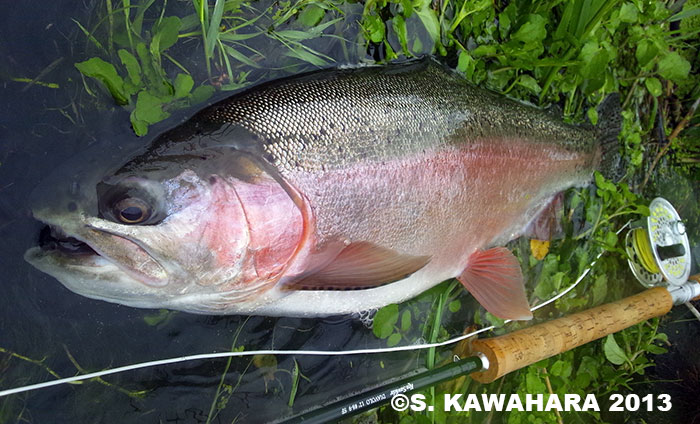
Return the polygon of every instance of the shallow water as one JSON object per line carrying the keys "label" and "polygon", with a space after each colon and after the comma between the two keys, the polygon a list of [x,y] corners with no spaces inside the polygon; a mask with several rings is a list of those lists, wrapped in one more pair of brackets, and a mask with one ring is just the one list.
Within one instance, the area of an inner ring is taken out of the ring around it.
{"label": "shallow water", "polygon": [[[150,129],[149,136],[139,139],[130,130],[128,112],[104,102],[101,108],[93,107],[85,95],[80,76],[72,65],[91,56],[84,37],[70,17],[88,23],[95,9],[78,2],[65,0],[54,2],[18,2],[0,18],[0,74],[3,82],[0,129],[0,268],[3,294],[0,298],[0,347],[41,362],[62,377],[133,363],[199,353],[228,351],[232,348],[259,349],[343,350],[386,346],[356,316],[313,319],[250,317],[208,317],[175,312],[155,324],[159,311],[135,309],[88,299],[72,293],[52,278],[30,267],[22,258],[25,250],[36,243],[41,225],[30,218],[30,192],[48,178],[69,181],[80,169],[92,169],[127,154],[199,107],[179,112],[171,119]],[[196,361],[129,372],[104,378],[111,386],[96,381],[53,387],[0,399],[0,422],[157,422],[190,423],[206,422],[214,402],[215,422],[267,422],[310,408],[423,366],[425,358],[417,353],[327,357],[277,354],[275,365],[248,357],[233,359],[223,380],[227,395],[214,400],[227,365],[227,359]],[[0,388],[5,389],[54,379],[47,370],[36,364],[0,353]],[[358,28],[351,26],[344,35],[349,41],[345,45],[332,38],[308,44],[341,63],[358,63],[372,57],[352,43]],[[263,68],[271,69],[290,65],[279,46],[260,42],[251,46],[267,53]],[[468,294],[462,294],[463,309],[444,324],[452,335],[462,333],[473,304]],[[297,62],[287,70],[253,71],[248,80],[258,82],[314,68]],[[59,89],[14,82],[9,78],[26,77],[32,79],[57,60],[61,60],[40,81],[60,83]],[[305,378],[299,378],[293,408],[289,407],[296,365]],[[202,73],[204,66],[195,54],[186,65]],[[418,326],[406,332],[407,339],[419,339],[421,332]],[[143,397],[131,397],[123,391],[147,391]],[[416,302],[418,308],[429,309],[431,302]],[[218,93],[209,103],[231,94]],[[71,120],[56,110],[61,107]]]}

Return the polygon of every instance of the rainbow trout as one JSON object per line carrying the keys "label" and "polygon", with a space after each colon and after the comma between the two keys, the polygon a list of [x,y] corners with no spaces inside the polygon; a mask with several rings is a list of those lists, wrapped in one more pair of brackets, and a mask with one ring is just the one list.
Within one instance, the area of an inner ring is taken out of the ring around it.
{"label": "rainbow trout", "polygon": [[24,257],[35,267],[57,278],[69,289],[84,296],[137,307],[176,309],[194,313],[312,316],[358,312],[409,299],[444,280],[456,277],[487,310],[502,318],[527,319],[531,317],[519,263],[510,251],[500,246],[522,234],[556,194],[569,187],[586,184],[614,145],[619,131],[618,102],[606,101],[600,109],[601,123],[598,127],[567,125],[549,113],[473,86],[432,60],[408,64],[315,72],[264,84],[203,109],[186,122],[160,135],[144,150],[93,185],[60,205],[33,208],[34,216],[49,226],[41,246],[29,249]]}

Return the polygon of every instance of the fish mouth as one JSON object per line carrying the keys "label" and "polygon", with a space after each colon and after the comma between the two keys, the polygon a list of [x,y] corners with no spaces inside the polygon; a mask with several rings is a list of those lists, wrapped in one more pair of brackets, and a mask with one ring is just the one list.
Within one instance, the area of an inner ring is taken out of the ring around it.
{"label": "fish mouth", "polygon": [[38,246],[35,251],[45,257],[52,257],[55,263],[63,263],[72,268],[79,268],[84,272],[90,272],[87,270],[107,267],[123,274],[127,279],[153,287],[161,287],[167,285],[169,281],[168,274],[160,263],[145,249],[129,237],[89,225],[70,225],[70,230],[56,223],[40,220],[44,225],[39,234]]}
{"label": "fish mouth", "polygon": [[41,230],[39,236],[39,246],[44,252],[56,251],[68,256],[99,256],[99,254],[88,244],[74,237],[66,235],[61,228],[50,225],[45,225]]}

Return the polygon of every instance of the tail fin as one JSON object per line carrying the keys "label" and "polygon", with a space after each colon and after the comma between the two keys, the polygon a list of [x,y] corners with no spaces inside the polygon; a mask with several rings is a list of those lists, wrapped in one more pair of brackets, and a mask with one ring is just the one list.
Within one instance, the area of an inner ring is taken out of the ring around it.
{"label": "tail fin", "polygon": [[602,154],[600,169],[601,173],[608,179],[615,181],[620,180],[624,175],[625,168],[620,151],[620,145],[618,142],[618,136],[621,130],[622,120],[620,101],[620,97],[618,93],[612,93],[599,105],[598,110],[599,121],[596,130],[597,137],[601,146]]}

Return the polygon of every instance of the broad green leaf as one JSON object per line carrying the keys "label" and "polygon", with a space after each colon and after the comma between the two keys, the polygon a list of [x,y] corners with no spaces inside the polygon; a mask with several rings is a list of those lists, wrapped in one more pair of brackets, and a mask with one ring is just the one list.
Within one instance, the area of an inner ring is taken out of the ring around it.
{"label": "broad green leaf", "polygon": [[458,61],[457,68],[460,72],[466,72],[468,66],[473,60],[467,51],[463,50],[459,52],[459,57]]}
{"label": "broad green leaf", "polygon": [[424,6],[414,11],[419,17],[425,28],[432,40],[433,44],[440,40],[440,26],[438,18],[435,11],[430,6],[430,2],[424,4]]}
{"label": "broad green leaf", "polygon": [[384,38],[385,34],[385,28],[384,23],[380,17],[376,15],[368,15],[364,17],[363,23],[363,27],[367,33],[370,39],[373,43],[377,43],[381,42]]}
{"label": "broad green leaf", "polygon": [[599,366],[597,360],[590,356],[584,356],[581,360],[576,374],[585,374],[590,375],[593,379],[597,379],[599,375]]}
{"label": "broad green leaf", "polygon": [[406,24],[404,18],[400,15],[396,16],[392,19],[392,27],[398,38],[403,52],[405,56],[410,56],[407,41],[407,35]]}
{"label": "broad green leaf", "polygon": [[567,378],[571,375],[572,371],[572,366],[571,362],[567,361],[558,360],[548,368],[549,373],[553,375],[558,376],[563,378]]}
{"label": "broad green leaf", "polygon": [[518,81],[518,85],[522,86],[530,91],[535,94],[540,94],[541,88],[537,82],[532,76],[523,74],[519,77]]}
{"label": "broad green leaf", "polygon": [[513,34],[512,39],[515,40],[520,41],[527,45],[540,42],[545,39],[547,32],[545,27],[546,21],[542,16],[535,14],[530,14],[526,22]]}
{"label": "broad green leaf", "polygon": [[657,333],[654,338],[654,340],[659,340],[665,343],[668,343],[668,338],[667,334],[663,333]]}
{"label": "broad green leaf", "polygon": [[638,15],[638,9],[634,4],[630,3],[626,3],[621,6],[619,16],[620,21],[628,23],[633,23],[637,21]]}
{"label": "broad green leaf", "polygon": [[192,31],[201,27],[201,23],[197,14],[193,13],[192,14],[185,16],[181,18],[181,25],[180,30],[184,33]]}
{"label": "broad green leaf", "polygon": [[405,310],[401,315],[401,331],[405,331],[404,332],[408,331],[411,327],[412,322],[411,318],[411,314],[410,310]]}
{"label": "broad green leaf", "polygon": [[485,318],[495,327],[501,327],[505,324],[505,320],[494,315],[488,312],[485,313]]}
{"label": "broad green leaf", "polygon": [[608,361],[616,365],[620,365],[624,363],[627,359],[626,355],[622,349],[620,348],[612,334],[610,334],[606,337],[603,348],[605,356]]}
{"label": "broad green leaf", "polygon": [[165,17],[154,31],[154,38],[158,37],[159,41],[158,48],[161,53],[176,43],[178,39],[178,36],[181,25],[181,20],[175,16],[168,16],[170,17]]}
{"label": "broad green leaf", "polygon": [[609,247],[613,247],[617,244],[618,238],[618,237],[615,231],[608,231],[610,232],[606,233],[605,240],[605,244]]}
{"label": "broad green leaf", "polygon": [[163,100],[153,95],[146,91],[141,91],[138,95],[136,105],[134,112],[136,119],[146,122],[148,124],[153,124],[161,121],[167,118],[170,115],[162,110],[163,104]]}
{"label": "broad green leaf", "polygon": [[473,78],[477,63],[467,51],[460,51],[458,63],[458,69],[463,72],[468,79],[473,81]]}
{"label": "broad green leaf", "polygon": [[675,51],[668,54],[658,62],[658,72],[661,76],[674,82],[678,82],[684,79],[688,76],[691,67],[689,62]]}
{"label": "broad green leaf", "polygon": [[606,274],[601,274],[603,275],[598,276],[595,281],[591,288],[592,294],[592,300],[593,304],[600,304],[605,298],[607,294],[607,286],[608,280]]}
{"label": "broad green leaf", "polygon": [[593,107],[590,107],[587,111],[587,116],[589,120],[592,125],[596,125],[598,122],[599,117],[597,109]]}
{"label": "broad green leaf", "polygon": [[124,92],[124,80],[118,75],[116,70],[113,65],[97,57],[94,57],[86,61],[77,63],[74,65],[84,75],[95,79],[101,82],[108,90],[116,102],[120,105],[125,105],[129,103],[130,97]]}
{"label": "broad green leaf", "polygon": [[393,333],[395,324],[397,323],[399,316],[398,305],[394,304],[390,304],[378,310],[373,319],[373,333],[378,337],[382,339],[388,338]]}
{"label": "broad green leaf", "polygon": [[193,78],[189,75],[180,73],[176,77],[174,83],[174,87],[175,91],[174,96],[176,98],[183,98],[188,96],[193,87],[194,83]]}
{"label": "broad green leaf", "polygon": [[662,93],[662,85],[660,81],[656,78],[652,77],[650,77],[645,79],[645,85],[647,89],[652,96],[657,97],[661,95]]}
{"label": "broad green leaf", "polygon": [[160,95],[166,96],[172,94],[172,87],[169,82],[165,80],[163,74],[164,72],[157,62],[153,55],[160,55],[159,51],[153,43],[151,45],[152,49],[150,51],[143,42],[139,42],[136,47],[137,54],[141,65],[142,73],[146,80],[148,89],[158,93]]}
{"label": "broad green leaf", "polygon": [[448,304],[448,308],[450,311],[450,312],[454,313],[458,312],[461,308],[461,303],[458,299],[453,301],[452,301]]}
{"label": "broad green leaf", "polygon": [[388,337],[387,342],[387,346],[390,347],[397,346],[401,339],[401,334],[397,333],[393,333]]}
{"label": "broad green leaf", "polygon": [[475,49],[471,52],[473,56],[478,57],[490,56],[494,56],[498,53],[498,48],[494,45],[481,45]]}
{"label": "broad green leaf", "polygon": [[412,15],[413,11],[413,5],[411,0],[400,0],[400,3],[402,7],[401,15],[402,13],[403,17],[407,19]]}
{"label": "broad green leaf", "polygon": [[303,11],[299,14],[297,19],[304,25],[308,27],[312,27],[318,24],[323,18],[325,14],[325,10],[321,8],[314,4],[309,4],[311,5],[306,6]]}
{"label": "broad green leaf", "polygon": [[515,10],[515,6],[512,2],[503,12],[499,14],[499,31],[502,38],[506,38],[510,30],[512,21],[510,16],[513,10]]}
{"label": "broad green leaf", "polygon": [[201,103],[205,101],[210,98],[213,94],[215,90],[212,86],[208,85],[204,85],[196,88],[192,93],[190,99],[190,103],[194,105],[195,104]]}
{"label": "broad green leaf", "polygon": [[130,115],[130,120],[134,131],[137,136],[143,136],[147,134],[148,128],[148,123],[145,122],[136,118],[134,111],[132,111]]}
{"label": "broad green leaf", "polygon": [[616,186],[611,182],[605,179],[602,174],[597,171],[594,174],[595,182],[597,187],[603,191],[616,192],[617,190]]}
{"label": "broad green leaf", "polygon": [[547,390],[545,384],[540,377],[536,372],[536,367],[529,367],[526,376],[526,389],[528,393],[543,393]]}
{"label": "broad green leaf", "polygon": [[657,355],[662,354],[667,352],[666,348],[657,345],[651,344],[647,346],[647,351],[653,354]]}
{"label": "broad green leaf", "polygon": [[141,68],[136,57],[131,54],[130,52],[124,49],[120,49],[118,52],[121,62],[125,67],[127,71],[129,78],[131,82],[134,86],[140,86],[141,82]]}
{"label": "broad green leaf", "polygon": [[637,45],[635,53],[635,56],[639,65],[643,68],[649,64],[656,57],[658,53],[658,48],[655,43],[651,40],[647,39],[642,39]]}
{"label": "broad green leaf", "polygon": [[582,49],[579,56],[583,64],[579,72],[582,77],[595,80],[604,78],[604,70],[610,59],[607,51],[599,46],[597,42],[592,41],[585,44]]}

